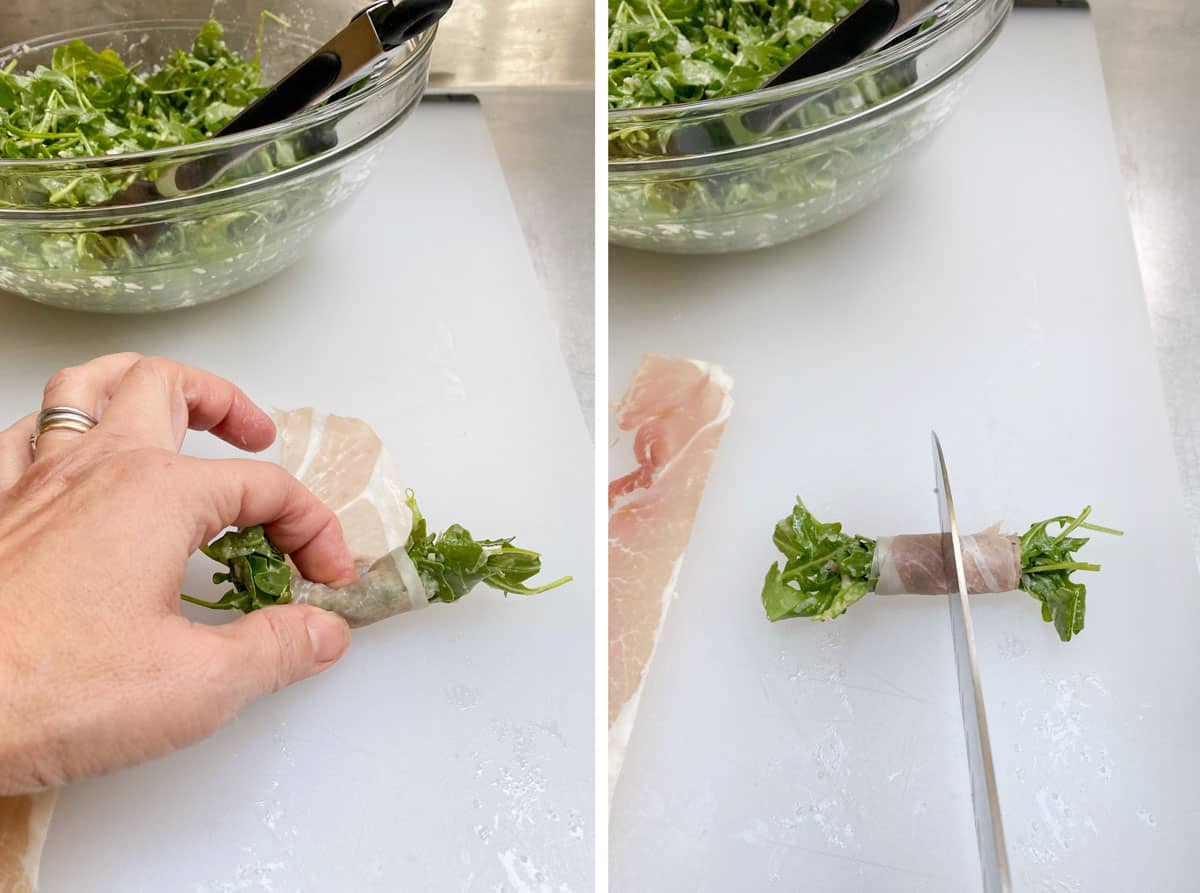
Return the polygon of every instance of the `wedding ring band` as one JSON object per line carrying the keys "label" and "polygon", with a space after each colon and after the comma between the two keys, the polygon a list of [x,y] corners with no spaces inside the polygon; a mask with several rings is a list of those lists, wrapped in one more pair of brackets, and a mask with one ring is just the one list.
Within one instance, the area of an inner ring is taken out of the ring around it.
{"label": "wedding ring band", "polygon": [[36,432],[30,439],[31,450],[36,453],[38,438],[50,430],[65,430],[82,434],[88,432],[98,424],[98,420],[90,414],[77,408],[66,406],[56,406],[43,409],[38,417]]}

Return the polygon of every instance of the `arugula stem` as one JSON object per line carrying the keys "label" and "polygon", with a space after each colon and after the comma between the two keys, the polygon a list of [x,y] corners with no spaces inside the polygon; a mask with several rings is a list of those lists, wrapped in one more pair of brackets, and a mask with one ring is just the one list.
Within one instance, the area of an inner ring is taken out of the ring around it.
{"label": "arugula stem", "polygon": [[200,599],[181,593],[180,597],[183,601],[200,606],[213,609],[223,609],[225,606],[218,602],[207,601]]}
{"label": "arugula stem", "polygon": [[1042,572],[1049,572],[1063,570],[1079,570],[1099,572],[1102,568],[1099,564],[1080,562],[1060,562],[1055,564],[1038,565],[1027,567],[1022,567],[1022,574],[1028,574]]}
{"label": "arugula stem", "polygon": [[1086,506],[1077,517],[1073,519],[1069,525],[1064,525],[1052,542],[1055,544],[1059,543],[1082,524],[1091,513],[1091,506]]}

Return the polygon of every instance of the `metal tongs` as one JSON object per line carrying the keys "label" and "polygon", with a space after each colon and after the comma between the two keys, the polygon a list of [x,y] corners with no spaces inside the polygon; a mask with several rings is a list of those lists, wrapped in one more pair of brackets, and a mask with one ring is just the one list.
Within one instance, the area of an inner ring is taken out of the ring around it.
{"label": "metal tongs", "polygon": [[980,859],[984,893],[1011,893],[1011,881],[977,657],[960,537],[945,459],[938,436],[935,431],[932,435],[935,478],[943,540],[943,558],[946,568],[955,572],[947,575],[951,590],[949,600],[961,706],[972,789],[972,799]]}
{"label": "metal tongs", "polygon": [[[861,0],[850,13],[826,31],[775,75],[758,88],[762,90],[822,74],[842,66],[862,56],[915,35],[923,22],[946,4],[945,0]],[[734,147],[740,143],[720,121],[681,127],[672,138],[671,149],[676,154],[693,155]],[[772,104],[754,109],[741,116],[741,123],[751,134],[768,135],[800,107],[827,92],[804,95],[782,105]]]}
{"label": "metal tongs", "polygon": [[772,87],[824,73],[847,64],[857,58],[881,48],[897,39],[905,39],[943,3],[926,0],[863,0],[852,11],[823,34],[783,69],[765,83],[763,87]]}
{"label": "metal tongs", "polygon": [[[349,93],[359,81],[410,40],[432,27],[450,8],[452,0],[379,0],[355,14],[350,23],[239,114],[215,136],[222,137],[283,121],[304,110]],[[139,179],[112,197],[110,204],[119,205],[139,203],[159,198],[172,197],[199,189],[211,183],[239,161],[261,147],[262,143],[250,142],[223,152],[180,163],[158,172],[153,180]]]}

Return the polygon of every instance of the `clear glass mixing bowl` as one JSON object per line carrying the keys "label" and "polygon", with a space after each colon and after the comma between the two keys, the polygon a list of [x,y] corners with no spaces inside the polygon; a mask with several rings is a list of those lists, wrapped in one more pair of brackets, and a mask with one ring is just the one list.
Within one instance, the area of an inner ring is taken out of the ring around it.
{"label": "clear glass mixing bowl", "polygon": [[[330,223],[366,181],[385,138],[417,104],[425,88],[434,33],[431,29],[405,46],[357,92],[278,124],[192,145],[128,154],[51,161],[0,159],[0,288],[39,302],[72,309],[111,312],[163,311],[213,301],[246,289],[280,272],[304,254],[306,243]],[[0,67],[15,61],[19,71],[49,63],[54,48],[78,37],[98,49],[113,47],[126,61],[152,66],[175,48],[190,46],[204,19],[144,20],[94,26],[23,41],[0,50]],[[117,206],[56,207],[52,196],[79,177],[124,183],[168,166],[250,144],[259,148],[210,185],[182,195]],[[265,83],[273,82],[312,52],[349,20],[352,9],[324,15],[315,26],[300,8],[290,12],[309,27],[266,27],[262,57]],[[224,7],[218,14],[230,49],[253,56],[260,21],[258,8],[247,4],[241,12]]]}
{"label": "clear glass mixing bowl", "polygon": [[791,84],[726,98],[651,108],[608,111],[608,185],[609,241],[661,253],[716,253],[759,248],[802,237],[846,218],[878,198],[893,179],[916,160],[918,150],[960,102],[968,70],[992,42],[1011,9],[1013,0],[951,0],[917,35],[833,72]]}

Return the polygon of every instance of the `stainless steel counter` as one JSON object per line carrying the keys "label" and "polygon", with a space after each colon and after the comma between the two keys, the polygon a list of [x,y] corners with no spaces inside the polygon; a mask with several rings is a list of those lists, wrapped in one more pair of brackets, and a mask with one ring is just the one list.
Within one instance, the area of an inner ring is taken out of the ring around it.
{"label": "stainless steel counter", "polygon": [[590,431],[594,434],[594,224],[595,180],[594,175],[593,0],[459,0],[439,26],[429,86],[430,96],[469,94],[480,99],[531,255],[559,335],[561,349]]}
{"label": "stainless steel counter", "polygon": [[594,421],[595,342],[594,333],[595,308],[594,205],[595,197],[593,93],[589,87],[563,90],[513,89],[481,94],[482,105],[534,265],[547,299],[551,316],[558,330],[560,346],[590,431],[595,436]]}
{"label": "stainless steel counter", "polygon": [[594,72],[593,27],[596,0],[458,0],[440,24],[432,62],[431,90],[469,92],[531,88],[591,87]]}

